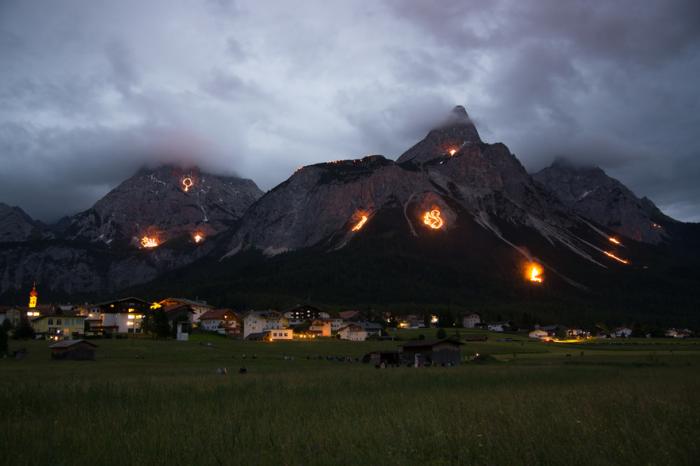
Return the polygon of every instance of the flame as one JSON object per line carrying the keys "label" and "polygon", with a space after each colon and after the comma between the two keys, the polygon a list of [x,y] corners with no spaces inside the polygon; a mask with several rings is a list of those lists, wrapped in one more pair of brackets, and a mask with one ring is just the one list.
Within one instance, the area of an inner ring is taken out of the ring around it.
{"label": "flame", "polygon": [[533,283],[543,283],[543,269],[539,265],[535,263],[530,263],[527,269],[528,270],[527,275],[529,281]]}
{"label": "flame", "polygon": [[141,238],[140,243],[143,248],[155,248],[159,246],[159,240],[155,237],[149,236],[145,236]]}
{"label": "flame", "polygon": [[457,151],[458,150],[453,148],[448,151],[448,152],[450,156],[454,156],[456,153]]}
{"label": "flame", "polygon": [[629,261],[625,259],[619,257],[610,252],[604,251],[604,254],[613,259],[623,264],[629,264]]}
{"label": "flame", "polygon": [[617,238],[613,237],[608,237],[609,241],[617,245],[622,245],[622,244]]}
{"label": "flame", "polygon": [[444,222],[441,217],[441,213],[439,209],[435,208],[430,211],[426,211],[423,216],[423,223],[432,229],[439,229],[444,226]]}
{"label": "flame", "polygon": [[202,242],[203,241],[205,237],[203,233],[199,232],[195,232],[193,236],[193,238],[194,242],[198,244]]}
{"label": "flame", "polygon": [[184,192],[188,192],[190,188],[194,185],[194,182],[192,178],[188,176],[189,177],[184,177],[181,182]]}
{"label": "flame", "polygon": [[362,229],[365,224],[368,220],[368,216],[366,214],[362,214],[360,219],[357,224],[353,225],[352,231],[358,231]]}

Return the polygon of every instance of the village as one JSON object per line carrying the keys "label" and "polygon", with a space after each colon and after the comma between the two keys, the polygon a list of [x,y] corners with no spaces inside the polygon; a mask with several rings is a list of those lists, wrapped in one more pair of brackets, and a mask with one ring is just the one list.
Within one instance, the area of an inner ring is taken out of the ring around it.
{"label": "village", "polygon": [[[639,330],[624,326],[608,329],[597,328],[595,334],[589,329],[566,326],[561,324],[543,325],[535,324],[527,328],[520,328],[511,321],[484,321],[479,313],[467,312],[457,316],[435,313],[415,314],[374,313],[355,310],[343,310],[331,313],[309,305],[298,305],[286,310],[250,310],[243,312],[211,306],[204,301],[182,298],[166,298],[153,303],[133,296],[93,304],[73,305],[40,304],[38,292],[35,285],[30,292],[28,306],[0,306],[0,324],[7,334],[17,339],[43,339],[51,341],[55,353],[67,353],[73,346],[75,359],[93,359],[89,340],[153,337],[187,341],[192,334],[210,334],[238,340],[267,342],[286,341],[308,341],[320,339],[359,342],[370,340],[404,340],[396,336],[403,330],[437,329],[437,340],[428,341],[422,333],[415,334],[402,349],[408,353],[420,350],[421,356],[409,358],[417,366],[427,363],[460,364],[459,352],[440,354],[433,346],[441,344],[457,351],[462,339],[459,329],[484,331],[483,335],[468,337],[473,341],[487,338],[488,333],[503,334],[499,341],[509,341],[508,334],[524,336],[531,340],[552,343],[579,343],[594,339],[645,337],[687,338],[694,335],[690,329],[667,328],[661,335],[639,334]],[[377,358],[376,363],[398,363],[398,356],[389,354],[369,355]],[[454,329],[448,336],[446,329]]]}

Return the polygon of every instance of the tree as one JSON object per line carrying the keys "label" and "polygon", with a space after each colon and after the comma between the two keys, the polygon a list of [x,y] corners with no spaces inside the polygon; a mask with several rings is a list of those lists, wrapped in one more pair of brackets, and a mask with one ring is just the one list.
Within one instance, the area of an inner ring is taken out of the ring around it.
{"label": "tree", "polygon": [[17,328],[15,329],[14,336],[17,339],[30,339],[34,338],[35,334],[34,330],[31,325],[27,318],[22,318]]}
{"label": "tree", "polygon": [[167,338],[170,334],[170,327],[166,313],[163,309],[156,309],[148,319],[148,324],[146,330],[150,333],[154,335],[158,338]]}
{"label": "tree", "polygon": [[6,325],[1,325],[0,328],[0,354],[6,354],[8,350],[8,337],[7,330],[5,326]]}
{"label": "tree", "polygon": [[447,337],[447,336],[446,332],[444,328],[439,328],[436,334],[436,337],[439,339],[443,339]]}

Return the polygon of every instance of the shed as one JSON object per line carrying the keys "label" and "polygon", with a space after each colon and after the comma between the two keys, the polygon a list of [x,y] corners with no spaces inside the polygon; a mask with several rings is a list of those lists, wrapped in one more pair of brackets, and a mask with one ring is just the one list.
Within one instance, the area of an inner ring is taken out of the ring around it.
{"label": "shed", "polygon": [[400,353],[397,351],[374,351],[364,355],[362,359],[362,363],[370,363],[375,366],[379,367],[394,366],[399,366],[401,361],[400,360]]}
{"label": "shed", "polygon": [[95,348],[98,346],[88,341],[80,339],[81,340],[66,340],[60,341],[49,346],[51,350],[51,355],[52,359],[61,360],[65,359],[74,360],[95,360]]}
{"label": "shed", "polygon": [[459,365],[461,361],[461,347],[463,343],[457,340],[448,338],[439,340],[418,340],[409,342],[401,346],[402,362],[421,366],[425,364],[438,365]]}

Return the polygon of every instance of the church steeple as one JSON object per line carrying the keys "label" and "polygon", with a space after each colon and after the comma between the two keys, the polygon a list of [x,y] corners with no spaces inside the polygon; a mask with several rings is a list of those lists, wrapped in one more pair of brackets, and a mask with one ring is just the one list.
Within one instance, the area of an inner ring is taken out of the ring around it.
{"label": "church steeple", "polygon": [[38,293],[36,289],[36,284],[34,281],[33,287],[29,294],[29,303],[28,307],[31,308],[36,308],[38,299]]}

